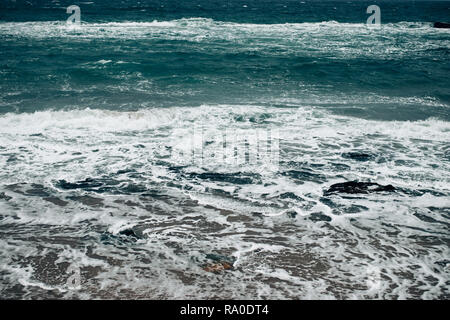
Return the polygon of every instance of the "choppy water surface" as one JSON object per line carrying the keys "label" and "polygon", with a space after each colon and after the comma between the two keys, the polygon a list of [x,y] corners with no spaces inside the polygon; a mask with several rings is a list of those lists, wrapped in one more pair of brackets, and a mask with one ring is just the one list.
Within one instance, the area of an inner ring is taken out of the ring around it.
{"label": "choppy water surface", "polygon": [[[406,3],[379,2],[384,20],[380,29],[364,26],[366,2],[284,2],[273,11],[266,2],[229,2],[220,10],[173,7],[169,1],[156,14],[154,0],[133,8],[126,2],[81,4],[83,24],[69,27],[64,23],[66,2],[32,2],[34,8],[4,3],[0,20],[0,298],[209,298],[286,299],[309,298],[449,298],[450,149],[449,72],[450,31],[432,28],[432,21],[443,19],[450,6],[449,2]],[[254,159],[247,138],[262,134],[261,142],[277,148],[277,157],[262,165]],[[245,162],[221,161],[225,133],[239,150],[250,150]],[[329,192],[332,185],[351,181],[370,182],[391,188],[348,189],[344,192]],[[190,142],[202,145],[203,157],[192,160]],[[78,290],[67,284],[75,270],[81,271]],[[217,265],[228,269],[210,273]]]}

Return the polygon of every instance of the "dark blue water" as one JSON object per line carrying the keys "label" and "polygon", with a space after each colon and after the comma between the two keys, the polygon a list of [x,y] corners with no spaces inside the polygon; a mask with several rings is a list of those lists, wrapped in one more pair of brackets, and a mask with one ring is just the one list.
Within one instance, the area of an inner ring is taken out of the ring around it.
{"label": "dark blue water", "polygon": [[[433,21],[450,22],[450,1],[294,1],[290,0],[174,1],[67,1],[6,0],[0,2],[0,298],[240,298],[244,299],[355,298],[396,298],[449,299],[450,141],[450,29],[433,29]],[[367,26],[367,6],[375,4],[381,8],[381,26]],[[66,25],[68,5],[81,7],[81,24]],[[74,270],[80,270],[80,285],[76,289],[68,283]]]}

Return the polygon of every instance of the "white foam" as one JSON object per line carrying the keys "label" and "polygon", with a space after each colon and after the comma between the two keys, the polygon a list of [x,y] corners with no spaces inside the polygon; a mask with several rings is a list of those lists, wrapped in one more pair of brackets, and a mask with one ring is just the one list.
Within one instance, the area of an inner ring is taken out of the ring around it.
{"label": "white foam", "polygon": [[[414,23],[406,22],[391,24],[384,24],[378,29],[368,28],[364,23],[339,23],[335,21],[328,21],[315,23],[256,24],[225,22],[202,18],[191,18],[168,21],[135,22],[83,23],[79,25],[67,25],[63,22],[54,21],[40,22],[10,22],[0,23],[0,34],[20,37],[43,38],[72,38],[83,39],[100,38],[123,39],[156,39],[181,40],[195,42],[209,42],[217,40],[238,42],[242,50],[255,50],[268,54],[275,48],[270,39],[277,39],[277,55],[290,55],[295,54],[294,50],[307,55],[311,50],[319,52],[332,52],[338,58],[352,59],[356,56],[384,56],[388,54],[391,59],[409,54],[413,51],[436,48],[448,45],[448,40],[429,38],[427,42],[420,41],[420,35],[439,35],[443,32],[449,32],[433,28],[429,23]],[[349,44],[342,47],[343,41]]]}

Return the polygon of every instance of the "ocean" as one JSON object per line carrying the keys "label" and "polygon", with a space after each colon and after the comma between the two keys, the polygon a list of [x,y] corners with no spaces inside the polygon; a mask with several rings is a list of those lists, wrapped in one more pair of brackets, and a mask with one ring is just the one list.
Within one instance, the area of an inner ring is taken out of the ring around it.
{"label": "ocean", "polygon": [[[74,1],[5,0],[0,2],[0,299],[450,299],[450,29],[433,28],[433,22],[450,22],[450,1],[189,0],[144,0]],[[380,25],[366,25],[371,4],[379,7]],[[79,20],[67,20],[74,11],[65,11],[71,4],[79,7]]]}

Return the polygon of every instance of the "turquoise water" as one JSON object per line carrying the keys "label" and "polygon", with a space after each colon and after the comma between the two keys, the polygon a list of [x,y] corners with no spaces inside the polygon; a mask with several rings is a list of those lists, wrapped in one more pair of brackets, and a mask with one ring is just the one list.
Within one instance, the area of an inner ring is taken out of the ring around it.
{"label": "turquoise water", "polygon": [[[140,1],[13,1],[0,3],[0,253],[1,298],[98,297],[123,298],[449,298],[450,130],[450,31],[433,28],[433,21],[450,21],[450,1]],[[355,180],[393,186],[396,191],[347,194],[327,194],[331,185]],[[229,258],[235,269],[216,274],[201,269],[212,254]],[[81,290],[67,288],[67,266],[75,265],[81,269]],[[244,149],[244,161],[220,161],[225,144]],[[247,147],[253,138],[273,149],[265,163]],[[381,27],[368,27],[366,8],[375,3],[381,8]],[[81,7],[81,25],[66,25],[66,8],[73,3]],[[191,143],[202,149],[201,157],[192,157]]]}
{"label": "turquoise water", "polygon": [[313,105],[329,107],[331,111],[365,118],[372,117],[388,120],[423,120],[433,116],[448,121],[449,86],[449,31],[430,27],[433,21],[448,21],[450,10],[447,2],[390,1],[377,3],[382,7],[382,29],[371,30],[363,26],[368,16],[365,9],[373,2],[284,1],[273,3],[269,1],[200,2],[152,1],[133,6],[132,1],[106,2],[102,1],[81,3],[82,26],[69,30],[65,24],[66,14],[64,8],[73,2],[38,2],[34,5],[9,7],[7,2],[1,12],[1,80],[0,113],[89,108],[127,111],[153,107],[196,106],[203,104],[240,104],[283,105],[283,99],[297,100],[297,105]]}

